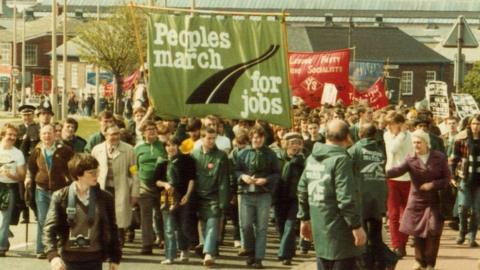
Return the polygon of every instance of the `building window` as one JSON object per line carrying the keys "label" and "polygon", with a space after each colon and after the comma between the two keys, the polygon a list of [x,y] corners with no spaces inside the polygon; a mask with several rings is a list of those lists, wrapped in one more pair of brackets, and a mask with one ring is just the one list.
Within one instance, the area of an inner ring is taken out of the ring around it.
{"label": "building window", "polygon": [[71,87],[74,88],[78,88],[78,65],[73,63],[71,65]]}
{"label": "building window", "polygon": [[413,71],[402,71],[401,82],[401,91],[402,95],[413,95]]}
{"label": "building window", "polygon": [[11,61],[11,57],[10,53],[11,49],[11,44],[7,43],[1,43],[0,46],[0,64],[6,65],[10,65]]}
{"label": "building window", "polygon": [[433,81],[437,80],[436,79],[436,71],[426,71],[426,82],[428,85],[428,82]]}
{"label": "building window", "polygon": [[28,66],[36,66],[37,64],[37,45],[35,44],[25,44],[25,65]]}

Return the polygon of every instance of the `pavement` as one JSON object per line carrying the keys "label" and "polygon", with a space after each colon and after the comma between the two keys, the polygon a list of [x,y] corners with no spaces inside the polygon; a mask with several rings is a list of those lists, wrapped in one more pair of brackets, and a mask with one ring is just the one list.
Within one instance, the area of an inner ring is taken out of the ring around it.
{"label": "pavement", "polygon": [[[5,258],[0,258],[0,270],[13,270],[50,269],[49,265],[46,260],[35,259],[34,252],[36,229],[36,223],[29,223],[27,232],[25,223],[10,227],[15,237],[10,239],[11,247]],[[149,256],[139,254],[141,245],[140,240],[140,233],[137,229],[134,243],[126,243],[123,258],[120,266],[120,270],[150,270],[173,269],[185,270],[204,269],[201,263],[201,258],[192,254],[190,262],[171,266],[160,265],[164,252],[160,249],[154,249],[154,254]],[[480,257],[480,248],[469,248],[465,245],[461,246],[455,244],[456,232],[446,227],[442,236],[440,249],[436,269],[441,270],[477,270],[477,262]],[[263,263],[266,269],[316,270],[315,256],[312,250],[306,255],[299,255],[295,257],[291,266],[284,266],[277,259],[276,253],[279,245],[279,240],[274,228],[270,225],[268,235],[266,257]],[[231,226],[227,226],[226,239],[220,249],[220,256],[216,260],[216,264],[212,269],[248,269],[245,264],[245,257],[236,256],[238,249],[234,248],[231,230]],[[407,249],[407,256],[397,264],[397,270],[410,270],[414,262],[413,249],[410,245]],[[29,239],[25,242],[27,233]]]}

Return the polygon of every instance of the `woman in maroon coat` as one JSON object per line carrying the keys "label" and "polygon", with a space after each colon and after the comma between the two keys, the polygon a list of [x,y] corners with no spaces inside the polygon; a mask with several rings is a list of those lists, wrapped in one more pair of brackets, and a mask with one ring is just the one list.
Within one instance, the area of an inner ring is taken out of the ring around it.
{"label": "woman in maroon coat", "polygon": [[403,215],[400,226],[400,231],[409,235],[414,236],[415,244],[415,255],[416,263],[413,269],[420,269],[433,270],[436,262],[444,221],[440,212],[440,208],[438,191],[448,186],[450,177],[450,172],[447,163],[447,158],[443,153],[434,150],[430,150],[430,141],[428,133],[421,130],[417,130],[411,134],[415,154],[406,158],[402,164],[387,171],[387,178],[396,177],[408,172],[411,178],[411,186],[407,206]]}

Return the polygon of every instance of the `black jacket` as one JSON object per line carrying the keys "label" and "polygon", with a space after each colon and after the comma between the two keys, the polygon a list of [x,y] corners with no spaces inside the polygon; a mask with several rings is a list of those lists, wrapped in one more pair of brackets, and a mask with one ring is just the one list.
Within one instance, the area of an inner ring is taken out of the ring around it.
{"label": "black jacket", "polygon": [[[69,238],[69,225],[67,219],[66,209],[68,204],[68,194],[69,186],[68,186],[57,191],[53,194],[45,222],[44,229],[43,241],[48,260],[50,261],[55,257],[59,256],[58,248],[61,249]],[[103,260],[108,259],[113,263],[119,263],[122,255],[118,235],[118,229],[116,224],[115,211],[113,197],[108,193],[101,190],[97,185],[97,192],[96,203],[102,219],[100,222],[100,235],[103,252]],[[78,256],[82,256],[81,251]]]}

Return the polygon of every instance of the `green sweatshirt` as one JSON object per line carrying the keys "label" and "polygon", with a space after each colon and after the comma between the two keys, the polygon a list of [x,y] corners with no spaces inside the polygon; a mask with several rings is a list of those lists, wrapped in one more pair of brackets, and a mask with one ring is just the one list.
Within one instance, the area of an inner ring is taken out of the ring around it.
{"label": "green sweatshirt", "polygon": [[161,141],[157,140],[150,144],[146,142],[141,143],[135,147],[135,153],[137,162],[138,172],[138,179],[144,184],[148,186],[152,186],[155,184],[155,180],[159,179],[153,179],[153,177],[158,160],[162,160],[167,159],[167,155],[164,144]]}

